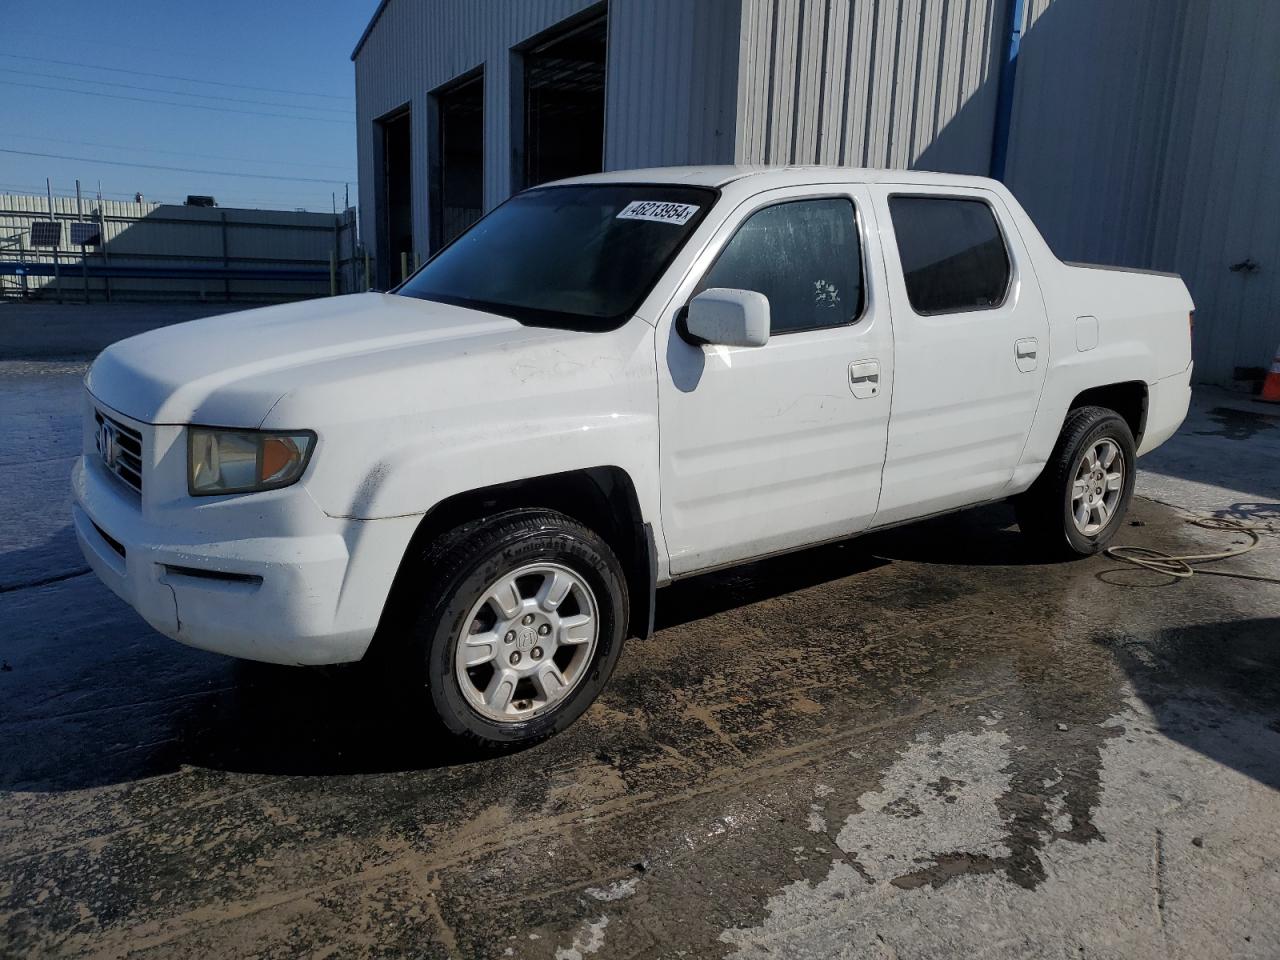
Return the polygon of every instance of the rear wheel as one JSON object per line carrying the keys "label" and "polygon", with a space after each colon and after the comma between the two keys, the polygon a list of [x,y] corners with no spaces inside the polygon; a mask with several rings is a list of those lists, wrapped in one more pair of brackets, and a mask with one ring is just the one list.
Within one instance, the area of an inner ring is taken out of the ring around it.
{"label": "rear wheel", "polygon": [[1065,558],[1088,556],[1102,551],[1112,539],[1131,500],[1135,478],[1136,449],[1131,430],[1122,417],[1107,408],[1092,406],[1071,411],[1051,458],[1038,481],[1015,501],[1019,526],[1038,551],[1050,557]]}
{"label": "rear wheel", "polygon": [[589,707],[609,679],[623,645],[627,604],[625,573],[609,546],[594,532],[562,514],[544,509],[508,512],[456,528],[427,550],[419,569],[423,591],[409,634],[407,671],[437,719],[452,733],[486,747],[530,744],[564,729]]}

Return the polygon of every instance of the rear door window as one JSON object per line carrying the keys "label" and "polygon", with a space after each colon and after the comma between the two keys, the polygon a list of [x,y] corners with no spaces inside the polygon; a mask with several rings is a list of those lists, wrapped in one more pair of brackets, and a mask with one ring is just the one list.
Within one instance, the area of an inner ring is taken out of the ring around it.
{"label": "rear door window", "polygon": [[753,213],[739,228],[697,288],[697,293],[712,287],[749,290],[764,294],[770,302],[771,333],[794,332],[850,324],[861,315],[863,304],[862,256],[854,204],[847,198],[822,198],[781,202]]}
{"label": "rear door window", "polygon": [[1011,277],[1010,258],[992,209],[984,201],[960,198],[912,196],[893,196],[888,200],[910,305],[918,314],[927,315],[963,312],[993,308],[1003,303]]}

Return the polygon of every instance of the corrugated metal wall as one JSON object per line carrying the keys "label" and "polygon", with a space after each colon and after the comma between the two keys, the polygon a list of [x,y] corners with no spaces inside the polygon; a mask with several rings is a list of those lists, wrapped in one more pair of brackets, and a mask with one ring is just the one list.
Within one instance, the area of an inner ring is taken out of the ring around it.
{"label": "corrugated metal wall", "polygon": [[431,0],[391,0],[383,10],[355,60],[360,197],[362,237],[375,253],[378,241],[375,216],[379,177],[376,169],[378,118],[407,104],[412,110],[411,133],[414,240],[419,256],[425,256],[428,247],[429,185],[427,176],[429,93],[482,65],[485,73],[484,159],[484,196],[487,210],[511,193],[511,48],[595,4],[599,0]]}
{"label": "corrugated metal wall", "polygon": [[[1184,276],[1197,303],[1196,380],[1230,385],[1238,367],[1267,366],[1280,342],[1280,4],[1272,0],[1126,0],[1029,0],[1028,22],[1020,56],[1007,180],[1060,256],[1070,259],[1176,271]],[[1231,272],[1230,266],[1250,258],[1260,266],[1256,272]]]}
{"label": "corrugated metal wall", "polygon": [[742,163],[814,163],[880,167],[910,167],[987,175],[989,168],[1001,57],[1007,45],[1007,0],[743,0],[737,160]]}
{"label": "corrugated metal wall", "polygon": [[[1280,336],[1280,0],[1027,0],[1006,178],[1063,258],[1180,271],[1200,307],[1196,353],[1199,378],[1227,384],[1236,368],[1266,365]],[[985,174],[990,168],[1001,62],[1008,43],[1010,0],[611,0],[605,158],[607,168],[699,162],[815,163],[914,168]],[[413,107],[415,243],[427,252],[427,121],[428,92],[483,64],[486,77],[485,203],[491,208],[511,191],[513,104],[510,49],[592,4],[592,0],[390,0],[356,61],[364,237],[375,244],[375,119],[407,103]],[[1227,269],[1249,257],[1260,265],[1252,274]]]}
{"label": "corrugated metal wall", "polygon": [[[111,278],[111,295],[117,299],[220,298],[253,301],[309,297],[329,294],[328,263],[337,240],[340,260],[350,256],[350,229],[335,233],[336,216],[315,213],[197,207],[89,199],[82,202],[83,220],[98,224],[100,208],[103,246],[86,250],[89,264],[142,268],[237,268],[270,269],[311,268],[324,273],[315,281],[128,278]],[[50,219],[47,197],[0,195],[0,260],[52,264],[54,259],[51,249],[30,247],[31,222]],[[78,220],[75,198],[54,197],[54,212],[62,227],[59,256],[64,294],[79,299],[84,289],[79,247],[71,247],[69,223]],[[28,276],[25,289],[50,295],[52,277]],[[103,279],[90,277],[87,284],[93,299],[105,299],[107,285]],[[21,278],[5,277],[4,294],[17,296],[24,289]],[[352,275],[349,263],[343,277],[345,288],[362,287],[362,276]]]}
{"label": "corrugated metal wall", "polygon": [[[512,90],[512,48],[597,4],[600,0],[390,0],[356,57],[359,171],[363,239],[376,250],[377,118],[408,104],[412,110],[414,242],[420,255],[426,255],[429,235],[428,122],[430,92],[483,65],[485,78],[484,199],[488,210],[512,192],[513,128],[523,122]],[[733,162],[740,0],[610,0],[606,103],[606,169],[694,162]]]}
{"label": "corrugated metal wall", "polygon": [[741,0],[611,0],[607,84],[606,169],[626,169],[635,167],[734,162]]}
{"label": "corrugated metal wall", "polygon": [[[605,169],[692,163],[822,163],[923,168],[978,173],[988,172],[1001,55],[1006,39],[1007,0],[609,0]],[[483,65],[485,74],[485,205],[489,209],[512,192],[512,126],[521,123],[511,81],[512,48],[594,4],[590,0],[437,0],[431,3],[389,0],[356,58],[362,224],[365,242],[377,247],[378,118],[409,104],[412,114],[414,243],[425,255],[429,235],[428,128],[429,92]]]}

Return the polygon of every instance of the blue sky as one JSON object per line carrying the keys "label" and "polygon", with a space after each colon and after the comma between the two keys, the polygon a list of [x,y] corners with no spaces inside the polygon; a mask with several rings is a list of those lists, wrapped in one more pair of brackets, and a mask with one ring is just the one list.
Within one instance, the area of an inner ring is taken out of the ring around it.
{"label": "blue sky", "polygon": [[225,206],[329,211],[333,192],[341,209],[345,181],[356,197],[356,167],[353,64],[348,59],[378,0],[273,0],[3,0],[0,54],[0,193],[44,193],[45,177],[52,177],[55,194],[73,195],[77,176],[90,197],[101,179],[104,198],[129,199],[140,190],[148,200],[180,202],[189,194],[210,194]]}

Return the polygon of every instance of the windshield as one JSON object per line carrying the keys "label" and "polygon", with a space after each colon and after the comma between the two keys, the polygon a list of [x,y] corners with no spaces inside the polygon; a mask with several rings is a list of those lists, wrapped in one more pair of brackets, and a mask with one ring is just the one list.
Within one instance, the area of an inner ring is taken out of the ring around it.
{"label": "windshield", "polygon": [[498,313],[528,324],[595,330],[616,329],[634,313],[718,197],[718,191],[687,186],[603,184],[538,188],[519,194],[489,214],[431,260],[395,293]]}

